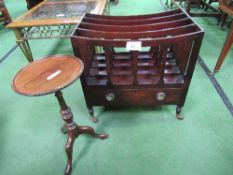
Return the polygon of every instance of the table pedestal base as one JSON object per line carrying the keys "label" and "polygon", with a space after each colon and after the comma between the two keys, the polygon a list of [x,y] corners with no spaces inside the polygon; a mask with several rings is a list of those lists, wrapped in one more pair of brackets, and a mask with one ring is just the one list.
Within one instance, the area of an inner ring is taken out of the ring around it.
{"label": "table pedestal base", "polygon": [[67,163],[64,175],[70,175],[72,171],[72,164],[73,146],[74,142],[77,137],[82,134],[87,134],[93,136],[97,138],[104,139],[108,137],[108,135],[104,134],[99,134],[95,133],[94,129],[88,126],[80,126],[76,124],[73,120],[73,115],[71,110],[70,107],[67,106],[65,102],[62,94],[61,91],[58,91],[54,93],[57,98],[61,109],[61,115],[66,124],[65,126],[67,131],[68,137],[65,149],[67,156]]}

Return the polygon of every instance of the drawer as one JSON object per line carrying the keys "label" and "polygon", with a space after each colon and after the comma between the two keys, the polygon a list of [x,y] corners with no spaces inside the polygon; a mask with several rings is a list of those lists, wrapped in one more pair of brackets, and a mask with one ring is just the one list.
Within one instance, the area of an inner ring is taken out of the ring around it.
{"label": "drawer", "polygon": [[87,97],[89,102],[94,106],[100,105],[103,106],[131,106],[138,105],[142,106],[166,104],[177,104],[181,101],[183,93],[183,89],[179,88],[175,88],[157,89],[150,88],[148,89],[88,89],[87,93],[88,95]]}

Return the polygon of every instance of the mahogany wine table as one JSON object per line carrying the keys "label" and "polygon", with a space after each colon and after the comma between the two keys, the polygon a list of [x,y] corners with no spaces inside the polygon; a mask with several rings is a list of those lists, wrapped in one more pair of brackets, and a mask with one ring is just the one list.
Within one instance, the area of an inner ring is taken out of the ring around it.
{"label": "mahogany wine table", "polygon": [[28,96],[39,96],[54,93],[57,99],[60,106],[60,112],[62,117],[65,122],[65,126],[67,129],[68,139],[65,148],[67,156],[67,165],[65,171],[65,175],[70,175],[72,170],[72,159],[73,145],[75,140],[79,135],[84,134],[88,134],[95,137],[102,139],[108,138],[106,134],[96,134],[92,127],[84,126],[80,126],[76,124],[73,120],[73,115],[70,107],[67,106],[62,94],[61,90],[71,84],[76,80],[77,80],[83,71],[83,62],[79,59],[72,56],[68,56],[60,55],[58,56],[53,56],[47,57],[43,59],[35,61],[29,64],[18,72],[13,81],[12,87],[17,93]]}
{"label": "mahogany wine table", "polygon": [[29,62],[33,62],[33,57],[28,41],[30,39],[38,39],[61,38],[65,38],[69,37],[77,23],[79,23],[84,13],[89,12],[95,14],[101,14],[108,13],[109,8],[106,8],[109,0],[49,0],[45,0],[21,16],[8,25],[7,27],[12,29],[14,32],[16,37],[16,41]]}
{"label": "mahogany wine table", "polygon": [[193,21],[188,14],[181,9],[153,14],[134,16],[108,16],[96,15],[88,13],[83,17],[81,22],[71,36],[74,54],[84,61],[85,66],[84,73],[81,77],[81,81],[87,106],[92,117],[92,120],[96,121],[93,110],[93,106],[131,106],[177,104],[176,113],[177,118],[182,119],[180,112],[184,104],[198,55],[204,33],[202,29],[197,25]]}

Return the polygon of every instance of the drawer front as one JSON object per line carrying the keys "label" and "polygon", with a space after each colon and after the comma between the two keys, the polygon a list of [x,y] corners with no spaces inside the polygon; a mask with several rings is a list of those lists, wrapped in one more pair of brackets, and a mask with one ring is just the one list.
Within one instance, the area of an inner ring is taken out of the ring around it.
{"label": "drawer front", "polygon": [[128,106],[137,105],[141,105],[143,106],[161,104],[177,104],[181,101],[182,93],[183,90],[179,88],[156,89],[149,88],[151,89],[116,89],[118,90],[110,89],[89,89],[88,92],[88,100],[92,105],[115,106],[125,106],[130,105]]}

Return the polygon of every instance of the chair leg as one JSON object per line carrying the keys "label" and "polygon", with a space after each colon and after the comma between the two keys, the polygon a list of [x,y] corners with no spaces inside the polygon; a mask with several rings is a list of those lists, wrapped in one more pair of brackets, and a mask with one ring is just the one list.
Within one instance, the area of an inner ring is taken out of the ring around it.
{"label": "chair leg", "polygon": [[[213,1],[211,0],[209,0],[208,4],[210,5]],[[208,6],[206,6],[205,9],[206,12],[208,10]]]}
{"label": "chair leg", "polygon": [[218,72],[228,53],[232,45],[233,41],[233,22],[232,24],[228,34],[223,47],[221,53],[215,66],[214,71],[215,73]]}
{"label": "chair leg", "polygon": [[219,8],[219,16],[217,18],[217,25],[220,25],[221,21],[221,18],[223,14],[223,13]]}
{"label": "chair leg", "polygon": [[222,30],[225,23],[228,16],[228,14],[223,12],[222,16],[221,17],[220,27]]}
{"label": "chair leg", "polygon": [[228,23],[228,28],[230,28],[232,24],[233,20],[233,18],[229,24]]}
{"label": "chair leg", "polygon": [[114,4],[118,4],[119,0],[111,0],[109,1],[113,1]]}
{"label": "chair leg", "polygon": [[168,1],[170,0],[166,0],[165,5],[165,7],[169,7]]}
{"label": "chair leg", "polygon": [[2,16],[6,19],[5,22],[7,24],[11,22],[12,22],[12,20],[5,5],[4,2],[1,2],[1,6],[2,6],[0,10],[2,14]]}
{"label": "chair leg", "polygon": [[3,14],[6,18],[7,19],[6,22],[7,24],[11,22],[12,22],[12,20],[7,10],[5,10],[4,9]]}

